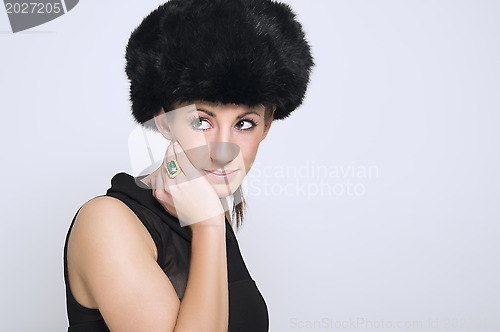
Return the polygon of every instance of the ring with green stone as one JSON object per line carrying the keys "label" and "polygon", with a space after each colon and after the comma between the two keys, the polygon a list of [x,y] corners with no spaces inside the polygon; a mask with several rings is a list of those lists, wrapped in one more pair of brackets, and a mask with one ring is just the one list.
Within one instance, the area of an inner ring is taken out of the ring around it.
{"label": "ring with green stone", "polygon": [[169,161],[165,164],[168,176],[172,179],[174,178],[181,173],[181,169],[179,164],[177,160],[173,159]]}

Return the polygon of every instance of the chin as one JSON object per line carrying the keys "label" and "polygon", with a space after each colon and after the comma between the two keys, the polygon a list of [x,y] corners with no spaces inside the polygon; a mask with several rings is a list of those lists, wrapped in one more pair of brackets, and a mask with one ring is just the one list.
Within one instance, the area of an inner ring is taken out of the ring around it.
{"label": "chin", "polygon": [[229,185],[225,184],[212,184],[212,186],[214,189],[219,198],[223,198],[231,195],[237,190],[238,186]]}

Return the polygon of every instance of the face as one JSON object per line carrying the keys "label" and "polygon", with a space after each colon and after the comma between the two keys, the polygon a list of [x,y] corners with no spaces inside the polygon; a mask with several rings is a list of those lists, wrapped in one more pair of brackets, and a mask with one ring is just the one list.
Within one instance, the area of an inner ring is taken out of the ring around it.
{"label": "face", "polygon": [[[266,137],[272,122],[272,110],[266,110],[264,106],[250,107],[244,105],[226,104],[217,104],[199,101],[188,103],[181,103],[174,105],[174,109],[165,114],[163,110],[155,120],[158,128],[164,137],[178,142],[195,168],[210,182],[219,197],[228,196],[235,192],[252,166],[256,156],[260,142]],[[166,121],[161,121],[161,117]]]}

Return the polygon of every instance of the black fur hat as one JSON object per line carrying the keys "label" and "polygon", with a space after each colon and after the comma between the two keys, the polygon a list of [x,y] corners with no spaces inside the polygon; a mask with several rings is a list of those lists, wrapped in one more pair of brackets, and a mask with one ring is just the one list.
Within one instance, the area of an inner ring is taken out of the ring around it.
{"label": "black fur hat", "polygon": [[171,0],[152,11],[132,33],[126,48],[126,73],[130,81],[130,99],[132,103],[132,112],[137,122],[144,124],[164,107],[168,108],[173,103],[200,99],[211,102],[243,104],[248,106],[265,105],[277,105],[273,119],[283,119],[302,103],[307,87],[313,62],[309,46],[301,26],[289,6],[270,0]]}

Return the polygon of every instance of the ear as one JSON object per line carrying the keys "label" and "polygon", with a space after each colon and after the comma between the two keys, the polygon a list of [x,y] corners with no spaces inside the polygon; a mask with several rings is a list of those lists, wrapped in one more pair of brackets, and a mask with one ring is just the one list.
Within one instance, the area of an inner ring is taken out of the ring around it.
{"label": "ear", "polygon": [[173,140],[173,136],[169,126],[168,125],[167,121],[167,117],[164,111],[163,106],[158,114],[154,115],[154,119],[156,126],[163,137],[164,137],[168,140]]}
{"label": "ear", "polygon": [[274,115],[274,113],[276,109],[276,105],[273,105],[272,107],[272,111],[270,116],[266,119],[264,124],[265,126],[262,138],[261,137],[261,141],[264,140],[268,133],[270,128],[273,121]]}

